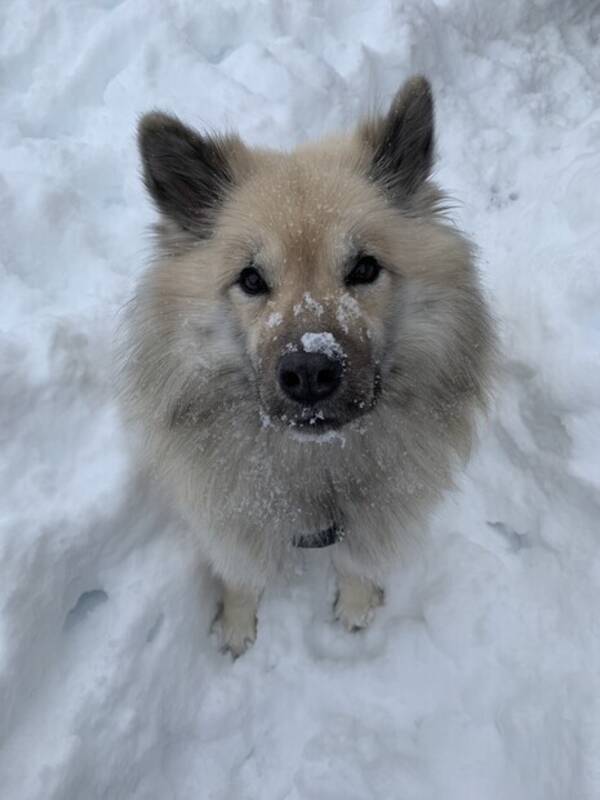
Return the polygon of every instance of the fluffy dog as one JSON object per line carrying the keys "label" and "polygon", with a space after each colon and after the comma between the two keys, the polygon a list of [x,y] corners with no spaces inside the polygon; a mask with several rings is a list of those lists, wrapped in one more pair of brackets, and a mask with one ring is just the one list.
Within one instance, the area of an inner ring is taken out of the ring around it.
{"label": "fluffy dog", "polygon": [[330,138],[284,153],[249,148],[236,136],[209,136],[189,128],[174,117],[153,111],[139,122],[139,143],[146,186],[160,213],[156,257],[139,284],[129,315],[123,374],[126,417],[142,434],[144,459],[160,477],[197,532],[211,566],[223,582],[223,599],[216,621],[224,647],[237,657],[255,638],[258,601],[267,580],[292,547],[329,547],[338,579],[335,614],[350,631],[366,627],[383,598],[382,580],[408,531],[420,525],[470,447],[476,411],[484,405],[493,362],[493,335],[490,317],[480,291],[470,245],[445,217],[443,196],[430,179],[434,149],[434,120],[431,87],[423,77],[414,77],[401,88],[384,116],[363,120],[350,135]]}

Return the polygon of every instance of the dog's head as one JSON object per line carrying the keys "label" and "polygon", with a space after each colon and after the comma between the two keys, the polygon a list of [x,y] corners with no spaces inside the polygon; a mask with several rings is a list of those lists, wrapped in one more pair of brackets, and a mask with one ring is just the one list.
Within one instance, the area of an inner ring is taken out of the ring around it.
{"label": "dog's head", "polygon": [[156,326],[155,369],[166,370],[165,387],[170,397],[169,413],[173,422],[207,419],[215,408],[253,407],[265,424],[290,427],[297,431],[320,432],[341,427],[369,413],[380,402],[403,403],[418,390],[421,380],[434,384],[473,382],[468,357],[456,351],[477,333],[478,301],[468,246],[459,234],[438,219],[439,194],[428,180],[433,162],[433,110],[430,86],[424,78],[413,78],[400,90],[386,116],[363,122],[352,135],[306,146],[288,154],[246,148],[239,138],[203,136],[170,116],[153,112],[142,119],[138,133],[146,185],[163,218],[159,228],[162,258],[146,284],[150,297],[144,313],[144,326]]}

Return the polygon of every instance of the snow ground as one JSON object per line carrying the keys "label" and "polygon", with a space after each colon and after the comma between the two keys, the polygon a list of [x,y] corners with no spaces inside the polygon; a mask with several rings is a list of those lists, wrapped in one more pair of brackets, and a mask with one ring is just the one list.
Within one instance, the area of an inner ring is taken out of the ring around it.
{"label": "snow ground", "polygon": [[[0,301],[0,424],[2,491],[0,542],[0,797],[4,800],[284,800],[589,800],[600,797],[600,269],[600,7],[592,0],[476,0],[195,2],[4,0],[0,17]],[[110,387],[110,347],[116,319],[148,254],[143,232],[154,216],[140,185],[133,133],[138,114],[152,107],[169,108],[196,125],[237,127],[250,142],[286,146],[352,122],[359,111],[387,98],[404,78],[417,70],[432,77],[438,102],[440,180],[462,203],[456,217],[480,244],[482,271],[500,323],[507,360],[496,404],[460,490],[444,503],[417,553],[394,571],[388,587],[387,603],[366,635],[349,636],[331,623],[332,573],[321,553],[308,553],[264,598],[256,646],[235,664],[218,654],[208,634],[216,589],[198,562],[193,540],[130,465]]]}

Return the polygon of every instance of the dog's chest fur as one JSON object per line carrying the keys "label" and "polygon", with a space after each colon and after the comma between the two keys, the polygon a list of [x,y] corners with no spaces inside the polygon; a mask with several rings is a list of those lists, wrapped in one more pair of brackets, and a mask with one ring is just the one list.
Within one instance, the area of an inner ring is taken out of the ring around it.
{"label": "dog's chest fur", "polygon": [[[382,406],[367,421],[338,433],[310,440],[290,432],[263,427],[259,420],[222,418],[207,427],[184,427],[171,431],[171,451],[179,461],[174,489],[181,495],[183,508],[190,508],[195,523],[200,518],[212,537],[234,539],[251,547],[254,556],[276,558],[299,537],[313,535],[332,526],[343,528],[347,545],[357,552],[382,554],[394,548],[393,541],[426,511],[435,494],[431,487],[442,488],[448,484],[450,469],[449,449],[443,445],[434,456],[420,447],[424,437],[431,436],[433,423],[429,414],[409,413],[403,416]],[[448,427],[447,419],[439,430],[440,444]]]}

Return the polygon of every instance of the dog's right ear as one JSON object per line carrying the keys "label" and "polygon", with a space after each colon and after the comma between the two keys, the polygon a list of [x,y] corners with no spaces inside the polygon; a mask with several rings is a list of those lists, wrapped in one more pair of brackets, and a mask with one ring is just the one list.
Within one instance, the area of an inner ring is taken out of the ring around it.
{"label": "dog's right ear", "polygon": [[203,135],[186,126],[175,117],[159,112],[151,112],[141,118],[138,128],[138,144],[142,160],[145,185],[161,213],[184,229],[201,238],[209,237],[216,213],[239,178],[239,167],[242,153],[247,151],[239,138],[235,136],[219,137]]}

